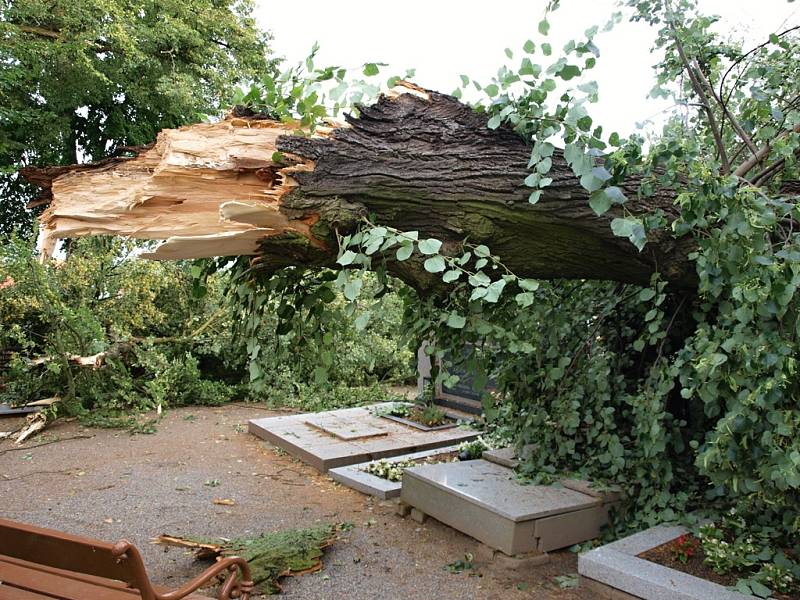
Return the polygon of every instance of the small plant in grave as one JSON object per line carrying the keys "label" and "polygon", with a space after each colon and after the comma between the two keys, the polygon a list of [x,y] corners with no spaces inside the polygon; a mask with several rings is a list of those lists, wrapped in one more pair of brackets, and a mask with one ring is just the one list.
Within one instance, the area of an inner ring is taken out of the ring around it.
{"label": "small plant in grave", "polygon": [[461,460],[458,455],[453,456],[452,452],[443,454],[435,455],[419,459],[412,459],[393,461],[387,459],[383,459],[370,463],[361,469],[362,471],[386,480],[394,482],[398,482],[402,480],[403,471],[408,468],[423,464],[436,464],[446,462],[455,462]]}
{"label": "small plant in grave", "polygon": [[382,459],[378,461],[370,463],[362,469],[365,472],[385,480],[393,482],[401,482],[404,469],[417,465],[417,461],[411,460],[392,462],[386,459]]}
{"label": "small plant in grave", "polygon": [[670,550],[675,558],[683,564],[687,563],[689,559],[693,557],[697,552],[699,544],[699,540],[690,534],[683,534],[671,542],[670,546]]}
{"label": "small plant in grave", "polygon": [[386,407],[380,407],[374,410],[373,414],[380,416],[396,417],[406,419],[418,423],[427,427],[436,427],[454,422],[443,410],[431,402],[423,404],[394,403]]}
{"label": "small plant in grave", "polygon": [[481,436],[476,439],[471,441],[463,442],[457,447],[458,457],[460,461],[473,460],[482,458],[483,452],[494,449],[494,447],[485,437]]}

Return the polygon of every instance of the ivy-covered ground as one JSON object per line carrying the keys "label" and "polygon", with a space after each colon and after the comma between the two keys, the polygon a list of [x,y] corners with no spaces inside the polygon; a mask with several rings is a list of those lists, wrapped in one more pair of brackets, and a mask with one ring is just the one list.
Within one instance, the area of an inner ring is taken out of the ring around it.
{"label": "ivy-covered ground", "polygon": [[[464,570],[464,554],[476,552],[476,541],[432,520],[422,525],[394,514],[393,505],[372,499],[342,486],[245,433],[247,419],[271,414],[267,407],[233,404],[222,407],[185,407],[168,412],[153,435],[131,435],[124,431],[82,427],[77,421],[59,422],[20,449],[7,442],[0,442],[0,485],[4,517],[108,540],[129,538],[142,552],[153,582],[173,588],[203,569],[186,550],[152,545],[149,540],[159,535],[253,537],[265,531],[310,527],[323,523],[344,523],[340,537],[324,554],[322,571],[282,581],[285,599],[349,599],[402,598],[426,600],[430,598],[580,600],[590,597],[579,590],[560,586],[573,583],[577,560],[571,552],[553,553],[551,564],[531,571],[523,580],[478,563]],[[213,499],[233,499],[234,505],[216,505]]]}

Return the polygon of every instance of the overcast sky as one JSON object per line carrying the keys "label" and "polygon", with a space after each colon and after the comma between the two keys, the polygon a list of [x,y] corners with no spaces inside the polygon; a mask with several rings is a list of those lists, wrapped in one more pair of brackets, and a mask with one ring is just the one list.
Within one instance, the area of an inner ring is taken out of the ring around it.
{"label": "overcast sky", "polygon": [[[452,0],[405,0],[398,2],[351,0],[340,2],[309,0],[301,4],[280,3],[258,0],[257,16],[260,26],[273,32],[275,53],[294,63],[304,59],[315,40],[321,47],[317,64],[357,67],[365,62],[389,62],[385,75],[401,74],[408,68],[416,68],[415,82],[425,87],[448,93],[457,87],[462,73],[480,81],[487,81],[506,60],[504,50],[507,46],[516,52],[509,64],[518,67],[522,44],[528,39],[540,41],[537,27],[547,0],[498,0],[478,3]],[[651,67],[655,60],[649,53],[654,34],[647,25],[626,22],[595,39],[601,53],[598,66],[587,75],[600,84],[600,103],[591,111],[608,131],[616,130],[621,134],[631,133],[638,123],[659,114],[668,104],[645,99],[653,84]],[[739,37],[760,43],[773,31],[800,23],[800,3],[790,3],[785,0],[699,0],[703,11],[722,16],[721,29]],[[550,42],[559,49],[567,39],[580,39],[583,31],[592,25],[605,23],[617,3],[613,0],[562,0],[562,6],[551,18]]]}

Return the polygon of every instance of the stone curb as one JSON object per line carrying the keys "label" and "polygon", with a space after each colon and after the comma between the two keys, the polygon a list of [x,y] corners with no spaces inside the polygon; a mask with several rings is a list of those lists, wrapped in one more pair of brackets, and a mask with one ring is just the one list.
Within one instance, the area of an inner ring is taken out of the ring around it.
{"label": "stone curb", "polygon": [[578,558],[578,571],[581,576],[646,600],[752,600],[752,596],[748,596],[729,590],[723,586],[637,557],[641,553],[666,543],[687,532],[683,526],[657,526],[582,554]]}

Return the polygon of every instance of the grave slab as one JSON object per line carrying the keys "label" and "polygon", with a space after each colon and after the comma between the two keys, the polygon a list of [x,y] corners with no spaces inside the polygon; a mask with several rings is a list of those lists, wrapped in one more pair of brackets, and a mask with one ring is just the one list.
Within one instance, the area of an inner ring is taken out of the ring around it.
{"label": "grave slab", "polygon": [[389,435],[385,429],[379,428],[352,418],[348,419],[342,418],[334,414],[329,415],[315,415],[305,420],[306,424],[311,426],[324,432],[330,434],[339,439],[348,441],[366,438]]}
{"label": "grave slab", "polygon": [[404,471],[401,499],[418,510],[509,555],[535,551],[544,552],[572,545],[599,536],[600,528],[608,521],[603,499],[561,486],[523,485],[518,482],[512,469],[482,459],[472,461],[415,466]]}
{"label": "grave slab", "polygon": [[[399,497],[401,492],[402,481],[390,481],[369,473],[364,470],[369,465],[377,461],[369,461],[364,463],[334,468],[328,471],[329,476],[340,483],[365,494],[375,496],[382,499],[389,499]],[[441,448],[391,457],[391,461],[417,460],[456,451],[458,446],[450,446]]]}
{"label": "grave slab", "polygon": [[275,445],[324,473],[329,469],[448,446],[475,439],[480,433],[476,430],[466,426],[434,431],[424,431],[378,416],[373,412],[378,408],[390,404],[334,410],[313,414],[301,414],[249,420],[249,432]]}

